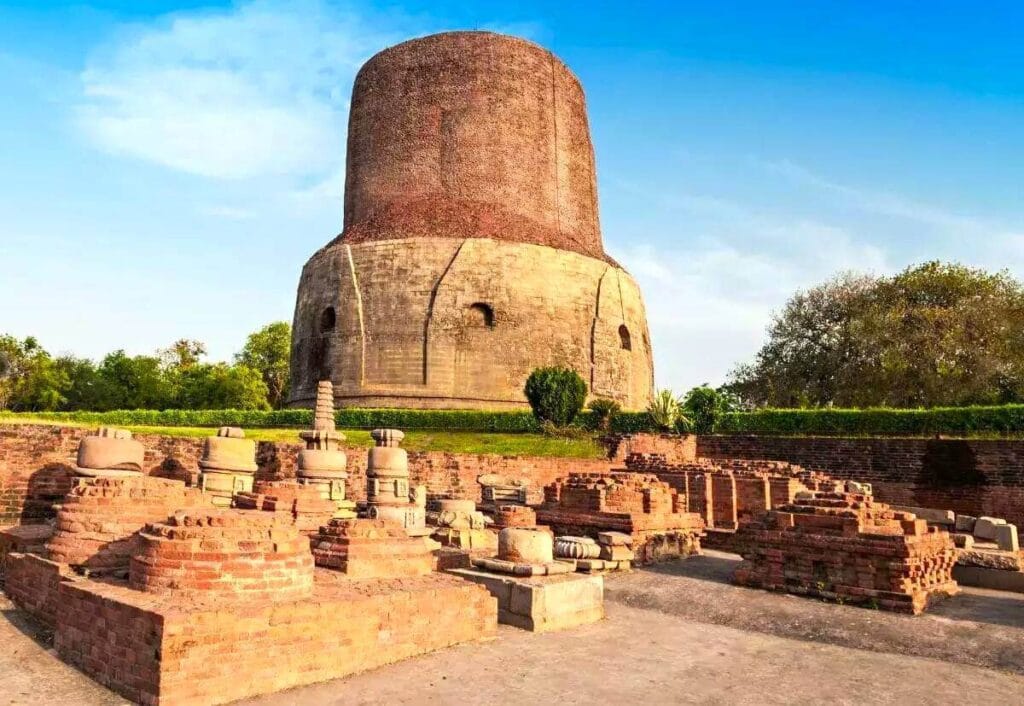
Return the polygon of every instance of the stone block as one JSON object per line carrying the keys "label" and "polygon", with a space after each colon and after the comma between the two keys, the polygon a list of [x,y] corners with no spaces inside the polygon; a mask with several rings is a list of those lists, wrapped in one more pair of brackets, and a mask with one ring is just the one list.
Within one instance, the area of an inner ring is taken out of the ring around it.
{"label": "stone block", "polygon": [[955,513],[951,510],[946,510],[913,506],[906,506],[892,505],[891,507],[894,511],[909,512],[931,524],[938,524],[950,526],[955,525]]}
{"label": "stone block", "polygon": [[994,541],[996,538],[996,526],[1006,524],[1005,519],[983,516],[978,518],[974,528],[974,534],[976,538],[985,540]]}
{"label": "stone block", "polygon": [[977,518],[973,516],[957,514],[955,518],[955,530],[958,532],[964,532],[973,534]]}
{"label": "stone block", "polygon": [[975,540],[973,536],[969,534],[953,533],[952,536],[956,548],[969,550],[973,548]]}
{"label": "stone block", "polygon": [[634,552],[628,547],[619,545],[621,546],[601,546],[600,559],[611,561],[632,561],[634,558]]}
{"label": "stone block", "polygon": [[953,577],[960,585],[978,587],[986,589],[1024,593],[1024,572],[976,566],[966,566],[958,564],[953,569]]}
{"label": "stone block", "polygon": [[615,546],[632,546],[632,537],[628,534],[620,532],[609,531],[607,532],[599,532],[597,538],[598,543],[602,545]]}
{"label": "stone block", "polygon": [[996,533],[995,540],[997,545],[1000,550],[1014,552],[1018,552],[1020,548],[1019,544],[1017,528],[1014,524],[1002,524],[995,527]]}
{"label": "stone block", "polygon": [[467,580],[484,586],[498,601],[498,622],[534,632],[547,632],[569,628],[598,621],[604,617],[603,598],[603,577],[599,575],[585,575],[573,574],[526,578],[500,576],[477,570],[456,569],[449,572]]}

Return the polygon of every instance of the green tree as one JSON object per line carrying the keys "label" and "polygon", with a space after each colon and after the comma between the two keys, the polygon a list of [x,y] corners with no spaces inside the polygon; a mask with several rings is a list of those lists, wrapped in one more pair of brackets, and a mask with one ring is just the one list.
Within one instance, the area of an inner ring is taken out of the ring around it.
{"label": "green tree", "polygon": [[688,431],[700,434],[709,434],[714,432],[722,415],[734,410],[736,406],[732,395],[726,392],[714,389],[705,384],[691,389],[684,397],[680,406],[683,415],[688,421]]}
{"label": "green tree", "polygon": [[267,388],[258,371],[241,364],[231,365],[224,363],[196,364],[182,372],[177,406],[186,409],[242,409],[263,410],[270,409],[267,399]]}
{"label": "green tree", "polygon": [[573,370],[558,367],[535,368],[526,381],[524,392],[536,418],[542,422],[548,422],[558,427],[568,426],[582,409],[587,395],[587,386],[581,376]]}
{"label": "green tree", "polygon": [[289,386],[289,374],[291,335],[291,326],[285,322],[274,322],[249,335],[244,348],[236,357],[236,361],[254,370],[258,371],[268,391],[268,401],[271,407],[277,409],[283,407],[287,401]]}
{"label": "green tree", "polygon": [[927,262],[890,277],[874,278],[843,275],[811,290],[795,295],[769,328],[769,337],[752,364],[741,366],[732,373],[727,388],[752,404],[784,407],[833,405],[906,407],[1008,402],[1024,400],[1024,288],[1005,271],[991,273],[957,264]]}
{"label": "green tree", "polygon": [[175,390],[168,378],[161,360],[154,356],[129,356],[122,350],[117,350],[104,357],[97,369],[95,407],[96,411],[119,409],[166,409],[174,406]]}
{"label": "green tree", "polygon": [[0,409],[10,409],[16,411],[45,411],[57,409],[64,401],[63,392],[70,386],[70,380],[33,336],[20,340],[4,334],[0,339]]}
{"label": "green tree", "polygon": [[60,408],[64,410],[98,410],[100,384],[96,365],[92,360],[68,355],[56,358],[55,362],[56,366],[68,380],[68,387],[63,391],[64,401]]}

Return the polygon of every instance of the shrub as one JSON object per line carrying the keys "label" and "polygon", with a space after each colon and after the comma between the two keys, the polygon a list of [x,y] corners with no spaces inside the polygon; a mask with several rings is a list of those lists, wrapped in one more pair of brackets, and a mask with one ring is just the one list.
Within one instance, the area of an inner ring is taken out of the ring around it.
{"label": "shrub", "polygon": [[727,394],[704,385],[690,390],[685,397],[682,403],[682,408],[691,422],[685,431],[701,434],[709,434],[715,431],[723,415],[732,409],[733,405],[731,397]]}
{"label": "shrub", "polygon": [[579,374],[568,368],[547,367],[535,369],[530,375],[525,385],[524,392],[536,418],[540,421],[549,421],[558,426],[566,426],[572,423],[583,407],[587,393],[587,386]]}
{"label": "shrub", "polygon": [[875,408],[871,409],[763,409],[750,412],[733,412],[722,416],[717,431],[721,433],[741,433],[771,435],[842,435],[913,436],[991,434],[1018,434],[1024,431],[1024,405],[1014,405],[918,409]]}
{"label": "shrub", "polygon": [[612,419],[620,412],[621,408],[620,404],[614,400],[601,398],[595,398],[588,403],[587,407],[593,414],[594,420],[598,428],[603,431],[609,431]]}
{"label": "shrub", "polygon": [[656,428],[663,431],[669,431],[674,429],[680,413],[680,407],[679,402],[671,390],[667,389],[657,391],[648,408],[648,413]]}

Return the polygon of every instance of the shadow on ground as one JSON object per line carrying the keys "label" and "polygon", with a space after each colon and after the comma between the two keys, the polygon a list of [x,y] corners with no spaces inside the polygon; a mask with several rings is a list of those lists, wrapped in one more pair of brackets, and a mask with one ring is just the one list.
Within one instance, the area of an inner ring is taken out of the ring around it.
{"label": "shadow on ground", "polygon": [[816,599],[767,592],[730,585],[730,577],[740,557],[711,550],[703,556],[646,567],[627,574],[606,577],[606,599],[633,607],[669,614],[702,623],[721,625],[770,635],[881,652],[918,656],[1024,674],[1024,595],[967,588],[960,595],[937,603],[923,616],[910,616],[824,602]]}

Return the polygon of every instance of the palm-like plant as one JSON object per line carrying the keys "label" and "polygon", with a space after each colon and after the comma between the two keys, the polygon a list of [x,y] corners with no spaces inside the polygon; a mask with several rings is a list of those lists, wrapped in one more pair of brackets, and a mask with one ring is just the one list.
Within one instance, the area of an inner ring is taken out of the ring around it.
{"label": "palm-like plant", "polygon": [[656,426],[663,430],[673,430],[680,415],[680,402],[669,388],[657,391],[648,408],[648,412]]}

